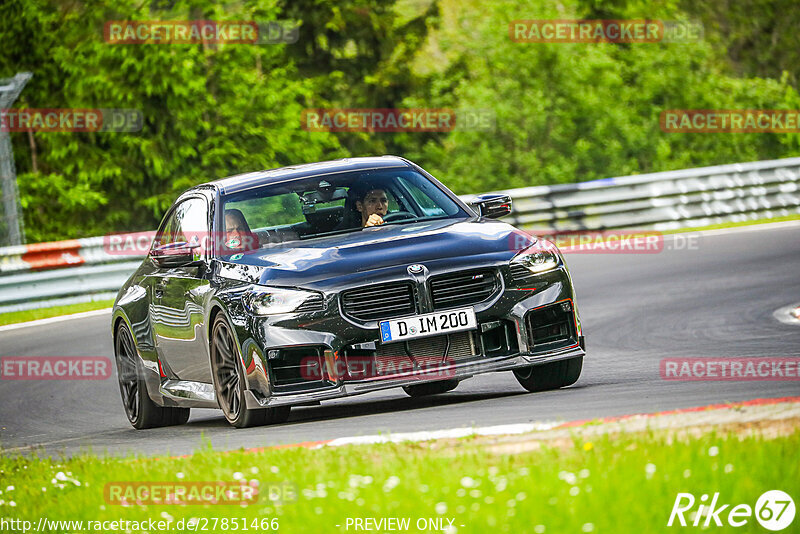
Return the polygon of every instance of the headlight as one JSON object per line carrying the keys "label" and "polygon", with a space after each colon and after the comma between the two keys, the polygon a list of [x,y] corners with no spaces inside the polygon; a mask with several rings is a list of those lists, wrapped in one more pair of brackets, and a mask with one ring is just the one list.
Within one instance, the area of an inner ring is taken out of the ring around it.
{"label": "headlight", "polygon": [[249,312],[255,315],[266,315],[288,313],[292,312],[309,299],[314,297],[317,294],[307,291],[268,287],[263,286],[250,289],[244,293],[242,299],[244,305]]}
{"label": "headlight", "polygon": [[523,265],[533,273],[539,273],[555,269],[561,263],[559,253],[557,248],[553,243],[539,238],[536,243],[519,253],[511,262]]}

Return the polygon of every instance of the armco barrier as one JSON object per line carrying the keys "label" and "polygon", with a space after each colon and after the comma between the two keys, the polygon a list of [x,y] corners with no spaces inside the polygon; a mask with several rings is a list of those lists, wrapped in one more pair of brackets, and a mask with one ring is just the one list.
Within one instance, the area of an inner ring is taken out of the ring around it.
{"label": "armco barrier", "polygon": [[[800,214],[800,157],[777,160],[733,164],[605,179],[582,183],[532,187],[503,191],[514,199],[514,212],[506,220],[522,228],[548,233],[566,231],[628,228],[649,229],[658,231]],[[140,261],[136,256],[107,254],[102,236],[83,239],[0,248],[0,312],[29,309],[63,303],[91,300],[101,294],[109,299],[133,271]],[[475,195],[461,197],[468,203]]]}
{"label": "armco barrier", "polygon": [[[605,179],[575,184],[531,187],[506,191],[514,200],[514,211],[508,221],[523,228],[550,232],[626,228],[650,229],[659,231],[800,214],[800,157],[777,160],[716,166]],[[467,201],[475,196],[463,197]]]}

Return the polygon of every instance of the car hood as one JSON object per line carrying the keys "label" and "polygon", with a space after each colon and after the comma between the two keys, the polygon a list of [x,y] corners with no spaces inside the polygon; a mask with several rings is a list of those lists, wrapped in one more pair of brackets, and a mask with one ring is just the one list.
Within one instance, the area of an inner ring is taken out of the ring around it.
{"label": "car hood", "polygon": [[234,261],[228,257],[220,260],[219,276],[251,283],[289,287],[325,288],[355,279],[369,279],[393,268],[405,268],[411,264],[418,263],[441,266],[490,264],[509,260],[518,252],[535,242],[535,238],[504,222],[482,219],[446,219],[433,221],[374,227],[348,233],[313,239],[296,241],[247,252]]}

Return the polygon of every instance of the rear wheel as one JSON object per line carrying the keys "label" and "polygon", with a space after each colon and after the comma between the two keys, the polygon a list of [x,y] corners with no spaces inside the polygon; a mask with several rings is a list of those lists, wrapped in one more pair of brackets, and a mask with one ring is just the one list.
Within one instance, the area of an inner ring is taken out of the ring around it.
{"label": "rear wheel", "polygon": [[222,314],[218,314],[213,324],[211,340],[211,360],[216,394],[219,405],[229,423],[237,428],[243,428],[287,421],[290,411],[290,406],[270,408],[248,409],[244,399],[244,387],[245,381],[241,361],[231,328],[228,322]]}
{"label": "rear wheel", "polygon": [[524,388],[530,392],[536,392],[556,389],[574,384],[580,376],[582,369],[583,356],[562,360],[542,365],[532,366],[520,369],[515,369],[513,372],[517,380]]}
{"label": "rear wheel", "polygon": [[133,338],[126,324],[122,322],[118,328],[115,343],[115,352],[119,385],[123,404],[126,414],[131,424],[137,429],[142,429],[183,424],[188,421],[190,414],[190,408],[162,407],[155,404],[149,397],[143,377],[143,368],[138,356]]}
{"label": "rear wheel", "polygon": [[406,386],[402,388],[410,397],[419,397],[443,393],[453,390],[458,386],[459,382],[458,380],[446,380],[442,381],[430,382]]}

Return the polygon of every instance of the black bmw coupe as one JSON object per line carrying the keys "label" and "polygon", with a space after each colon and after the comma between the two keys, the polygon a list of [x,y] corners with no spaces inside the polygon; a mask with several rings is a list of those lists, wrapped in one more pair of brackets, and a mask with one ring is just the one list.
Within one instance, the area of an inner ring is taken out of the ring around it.
{"label": "black bmw coupe", "polygon": [[454,389],[460,381],[482,373],[511,370],[521,385],[531,392],[569,386],[580,377],[584,353],[584,340],[570,275],[558,248],[496,219],[511,213],[511,198],[498,194],[479,195],[468,206],[422,168],[403,158],[387,156],[338,160],[240,175],[193,187],[180,196],[164,217],[146,259],[120,290],[113,309],[112,328],[121,396],[128,419],[136,429],[186,423],[191,408],[220,408],[231,425],[242,427],[286,421],[291,407],[399,386],[410,396],[438,394]]}

